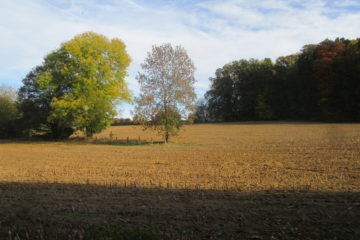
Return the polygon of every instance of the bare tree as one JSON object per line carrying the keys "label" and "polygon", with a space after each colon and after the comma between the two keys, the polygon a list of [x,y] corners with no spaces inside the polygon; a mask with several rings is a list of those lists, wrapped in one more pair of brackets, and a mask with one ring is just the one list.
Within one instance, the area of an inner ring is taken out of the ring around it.
{"label": "bare tree", "polygon": [[170,136],[177,135],[182,123],[182,118],[186,118],[187,114],[194,109],[194,103],[196,99],[193,86],[195,82],[194,74],[195,68],[193,62],[189,57],[185,49],[180,46],[172,47],[170,43],[159,46],[152,46],[152,52],[148,53],[147,57],[142,65],[141,65],[143,72],[138,74],[137,79],[140,85],[140,95],[136,100],[135,119],[144,126],[145,129],[150,128],[157,130],[164,138],[164,143],[168,142]]}

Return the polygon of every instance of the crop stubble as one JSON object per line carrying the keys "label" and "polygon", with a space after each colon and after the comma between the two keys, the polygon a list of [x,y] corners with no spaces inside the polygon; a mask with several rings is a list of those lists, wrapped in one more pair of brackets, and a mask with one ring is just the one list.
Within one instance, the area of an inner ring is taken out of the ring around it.
{"label": "crop stubble", "polygon": [[[346,230],[353,237],[358,229],[354,226],[360,222],[352,217],[360,215],[360,202],[358,193],[360,189],[360,124],[267,123],[231,123],[227,124],[206,124],[186,126],[179,136],[172,139],[172,143],[165,145],[159,144],[127,145],[83,143],[77,141],[61,142],[3,142],[0,146],[0,190],[6,198],[1,198],[3,216],[7,218],[16,211],[4,213],[5,206],[15,209],[25,205],[32,209],[35,205],[28,205],[24,199],[33,200],[55,215],[74,223],[97,223],[116,215],[113,221],[125,224],[149,226],[149,218],[154,224],[167,221],[177,228],[166,233],[171,236],[189,228],[189,236],[196,234],[205,238],[209,234],[215,235],[223,231],[233,236],[244,234],[249,237],[269,232],[274,236],[281,233],[280,229],[299,229],[301,233],[310,226],[298,224],[300,220],[314,224],[322,223],[324,228],[329,225],[324,219],[339,216],[333,228],[338,228],[339,236]],[[161,141],[159,137],[152,133],[143,132],[139,127],[122,126],[111,128],[95,137],[99,139],[112,137],[114,143],[130,138],[151,141]],[[293,209],[302,210],[291,217]],[[340,221],[351,224],[345,226],[339,225]],[[287,222],[298,225],[286,227]],[[119,213],[114,215],[114,207]],[[54,216],[55,222],[61,222]]]}
{"label": "crop stubble", "polygon": [[[88,183],[103,185],[112,185],[146,187],[161,187],[172,188],[229,190],[242,191],[257,191],[273,189],[284,190],[356,191],[360,190],[360,164],[358,160],[360,155],[360,125],[352,124],[206,124],[187,126],[180,136],[172,139],[174,143],[165,146],[160,144],[132,146],[97,144],[84,144],[76,142],[66,142],[50,143],[42,142],[4,143],[0,145],[0,181],[7,182]],[[146,140],[161,140],[156,136],[142,131],[137,127],[113,127],[95,137],[108,138],[110,130],[118,140],[128,138]]]}

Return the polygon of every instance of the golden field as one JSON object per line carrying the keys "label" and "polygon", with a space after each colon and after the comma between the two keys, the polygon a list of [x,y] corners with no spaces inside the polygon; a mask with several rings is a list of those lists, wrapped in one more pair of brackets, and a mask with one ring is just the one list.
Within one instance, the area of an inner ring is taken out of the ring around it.
{"label": "golden field", "polygon": [[[19,217],[22,225],[30,221],[34,226],[46,220],[61,229],[65,223],[75,226],[87,224],[120,224],[126,226],[138,226],[160,234],[160,239],[236,239],[307,239],[355,239],[360,236],[360,124],[328,124],[275,122],[271,123],[237,123],[188,125],[166,145],[156,143],[162,139],[154,133],[142,131],[139,126],[124,126],[112,127],[88,141],[69,140],[64,142],[4,141],[0,143],[0,197],[0,227],[16,230],[19,212],[27,212]],[[136,143],[140,139],[148,144],[124,144],[127,138]],[[73,239],[83,239],[75,234]],[[312,232],[319,234],[305,237]]]}
{"label": "golden field", "polygon": [[[172,138],[172,142],[166,146],[160,144],[132,146],[104,144],[87,144],[76,142],[34,142],[4,143],[0,145],[0,181],[9,182],[87,183],[105,185],[152,187],[229,190],[236,191],[252,191],[280,189],[285,190],[360,191],[360,124],[293,124],[279,123],[277,124],[209,124],[186,126],[179,136]],[[161,139],[154,134],[142,131],[138,126],[120,126],[111,128],[96,136],[96,138],[109,138],[111,132],[114,139],[123,140],[127,138],[153,141]]]}

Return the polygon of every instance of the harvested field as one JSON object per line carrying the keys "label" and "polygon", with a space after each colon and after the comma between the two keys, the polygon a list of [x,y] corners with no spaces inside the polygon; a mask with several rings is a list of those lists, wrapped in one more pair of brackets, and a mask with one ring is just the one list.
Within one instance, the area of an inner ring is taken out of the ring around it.
{"label": "harvested field", "polygon": [[[156,239],[277,239],[360,239],[360,124],[270,123],[230,123],[226,124],[206,124],[186,126],[179,136],[172,139],[172,143],[165,145],[155,143],[161,140],[158,136],[142,131],[139,127],[127,126],[113,127],[96,136],[97,141],[89,142],[70,141],[66,142],[1,142],[0,147],[0,238],[9,237],[9,229],[26,240],[26,233],[36,239],[53,239],[58,236],[65,236],[77,239],[98,226],[106,225],[144,229],[155,234]],[[136,143],[140,138],[140,144],[124,144],[128,138]],[[82,234],[75,234],[74,229],[81,229]]]}

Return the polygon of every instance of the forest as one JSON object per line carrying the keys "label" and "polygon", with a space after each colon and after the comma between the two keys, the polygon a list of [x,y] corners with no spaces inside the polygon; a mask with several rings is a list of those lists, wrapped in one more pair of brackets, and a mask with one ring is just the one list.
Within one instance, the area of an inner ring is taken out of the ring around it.
{"label": "forest", "polygon": [[196,122],[219,121],[287,120],[303,121],[348,122],[360,122],[360,39],[354,40],[339,38],[333,41],[327,39],[318,44],[311,44],[303,46],[299,53],[277,58],[275,62],[268,58],[261,60],[253,59],[247,60],[243,59],[229,63],[216,70],[215,76],[210,78],[211,84],[210,90],[206,92],[204,98],[197,102]]}

